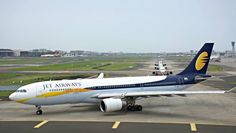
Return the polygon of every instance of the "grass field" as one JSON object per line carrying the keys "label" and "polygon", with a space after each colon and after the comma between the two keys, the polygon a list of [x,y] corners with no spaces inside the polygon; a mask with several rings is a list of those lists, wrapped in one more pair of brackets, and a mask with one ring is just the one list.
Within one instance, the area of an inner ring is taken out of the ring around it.
{"label": "grass field", "polygon": [[3,97],[7,97],[12,93],[15,91],[0,91],[0,98]]}
{"label": "grass field", "polygon": [[[143,57],[135,56],[113,56],[109,57],[105,56],[100,56],[96,57],[85,57],[63,58],[42,58],[38,57],[30,58],[31,57],[25,58],[0,58],[0,66],[9,65],[15,66],[7,68],[9,72],[4,72],[0,73],[0,85],[23,85],[35,82],[50,80],[68,79],[85,78],[92,75],[86,74],[35,74],[19,73],[19,71],[84,71],[93,70],[97,71],[101,70],[106,71],[110,71],[129,70],[138,67],[139,62],[144,62],[150,59],[150,57],[141,56]],[[27,66],[28,64],[39,64],[39,66]],[[22,64],[27,65],[25,66],[19,66],[13,64]]]}
{"label": "grass field", "polygon": [[3,80],[16,77],[18,75],[15,73],[0,73],[0,82]]}
{"label": "grass field", "polygon": [[13,93],[15,91],[11,91],[5,90],[7,91],[0,91],[0,99],[3,100],[9,100],[9,95]]}
{"label": "grass field", "polygon": [[57,64],[41,66],[26,67],[22,68],[16,68],[12,70],[17,71],[53,71],[78,71],[95,70],[111,70],[115,71],[122,70],[127,70],[130,68],[135,68],[137,65],[134,63],[125,62],[121,62],[99,61],[95,62],[91,61],[84,61],[86,62],[77,63],[61,64]]}
{"label": "grass field", "polygon": [[[223,71],[223,67],[218,65],[210,64],[209,63],[208,70],[206,71],[211,72],[219,72]],[[187,67],[187,64],[183,63],[179,64],[178,63],[178,67],[185,68]]]}
{"label": "grass field", "polygon": [[31,57],[33,58],[27,57],[23,57],[25,58],[1,58],[0,61],[0,65],[16,64],[34,64],[38,63],[36,64],[51,62],[56,60],[56,58],[41,58],[33,57],[35,58]]}
{"label": "grass field", "polygon": [[[148,56],[113,56],[109,57],[105,56],[99,56],[97,57],[85,57],[63,58],[42,58],[38,57],[32,58],[0,58],[0,65],[17,64],[42,64],[39,66],[25,66],[9,68],[10,72],[5,72],[0,73],[0,85],[23,85],[35,82],[51,80],[67,79],[86,78],[92,75],[80,74],[35,74],[19,73],[19,71],[90,71],[88,70],[97,71],[111,71],[128,70],[138,68],[139,64],[141,64],[146,61],[148,61],[152,58]],[[187,63],[192,57],[169,57],[169,59],[179,62],[183,62],[178,66],[185,69]],[[210,64],[208,71],[211,72],[216,72],[223,71],[223,68],[221,66],[215,65]]]}
{"label": "grass field", "polygon": [[99,56],[95,57],[59,57],[39,57],[16,57],[0,58],[0,65],[4,65],[19,64],[51,64],[68,63],[75,63],[82,62],[87,60],[102,61],[110,60],[111,61],[124,61],[122,62],[131,61],[146,61],[144,60],[151,58],[148,56],[110,56]]}
{"label": "grass field", "polygon": [[126,59],[102,60],[96,60],[92,59],[79,62],[66,63],[54,64],[39,66],[34,66],[19,68],[15,68],[11,70],[16,71],[53,71],[51,70],[58,71],[79,71],[94,70],[98,70],[115,71],[124,70],[128,70],[131,68],[135,68],[138,66],[137,59],[132,59],[134,58],[128,59],[126,57]]}
{"label": "grass field", "polygon": [[91,76],[91,74],[25,74],[7,73],[0,73],[0,77],[1,77],[0,81],[0,85],[25,85],[30,83],[43,81],[52,80],[69,79],[85,78]]}
{"label": "grass field", "polygon": [[223,67],[218,65],[210,64],[209,63],[208,71],[213,72],[219,72],[223,71]]}
{"label": "grass field", "polygon": [[166,58],[167,60],[171,60],[177,62],[184,62],[182,63],[187,62],[188,62],[192,60],[193,57],[191,56],[171,56]]}

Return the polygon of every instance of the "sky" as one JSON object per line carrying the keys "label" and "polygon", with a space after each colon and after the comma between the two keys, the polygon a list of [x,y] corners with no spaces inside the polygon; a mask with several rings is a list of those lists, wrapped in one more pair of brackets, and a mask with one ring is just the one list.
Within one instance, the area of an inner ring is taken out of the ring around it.
{"label": "sky", "polygon": [[214,50],[219,51],[231,50],[231,41],[236,41],[236,0],[0,0],[0,48],[4,48],[28,50],[38,48],[44,48],[54,50],[82,50],[104,52],[131,52],[135,53],[142,52],[177,52],[195,50],[199,49],[205,42],[215,42]]}

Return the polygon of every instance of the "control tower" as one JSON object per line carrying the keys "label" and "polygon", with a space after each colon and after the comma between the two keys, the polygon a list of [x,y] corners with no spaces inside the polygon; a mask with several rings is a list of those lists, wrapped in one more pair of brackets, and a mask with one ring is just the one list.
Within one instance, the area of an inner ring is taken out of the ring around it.
{"label": "control tower", "polygon": [[235,42],[233,41],[231,42],[232,46],[232,52],[235,53]]}

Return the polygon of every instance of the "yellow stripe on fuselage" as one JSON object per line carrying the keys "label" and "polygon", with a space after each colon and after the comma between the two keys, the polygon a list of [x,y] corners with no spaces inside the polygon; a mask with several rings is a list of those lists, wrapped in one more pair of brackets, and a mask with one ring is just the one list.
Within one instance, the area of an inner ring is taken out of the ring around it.
{"label": "yellow stripe on fuselage", "polygon": [[78,88],[74,89],[70,89],[62,91],[57,91],[49,92],[42,94],[36,97],[38,98],[42,98],[51,97],[58,96],[71,93],[78,92],[85,92],[92,91],[90,89]]}
{"label": "yellow stripe on fuselage", "polygon": [[18,100],[15,102],[24,103],[27,101],[33,99],[31,98],[23,98],[25,99]]}
{"label": "yellow stripe on fuselage", "polygon": [[[62,91],[57,91],[49,92],[42,94],[38,96],[36,96],[36,98],[43,98],[51,97],[58,96],[71,93],[78,92],[87,92],[92,90],[90,89],[81,88],[78,88],[74,89],[70,89]],[[26,103],[25,102],[34,98],[35,98],[35,97],[31,97],[33,98],[26,98],[15,101],[17,102],[22,103]]]}

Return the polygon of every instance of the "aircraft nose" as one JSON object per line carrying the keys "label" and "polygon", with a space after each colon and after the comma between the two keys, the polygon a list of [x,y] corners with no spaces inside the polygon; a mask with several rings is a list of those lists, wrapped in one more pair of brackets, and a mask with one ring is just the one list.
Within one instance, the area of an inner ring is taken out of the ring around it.
{"label": "aircraft nose", "polygon": [[9,97],[9,99],[14,101],[15,99],[15,93],[12,93]]}

